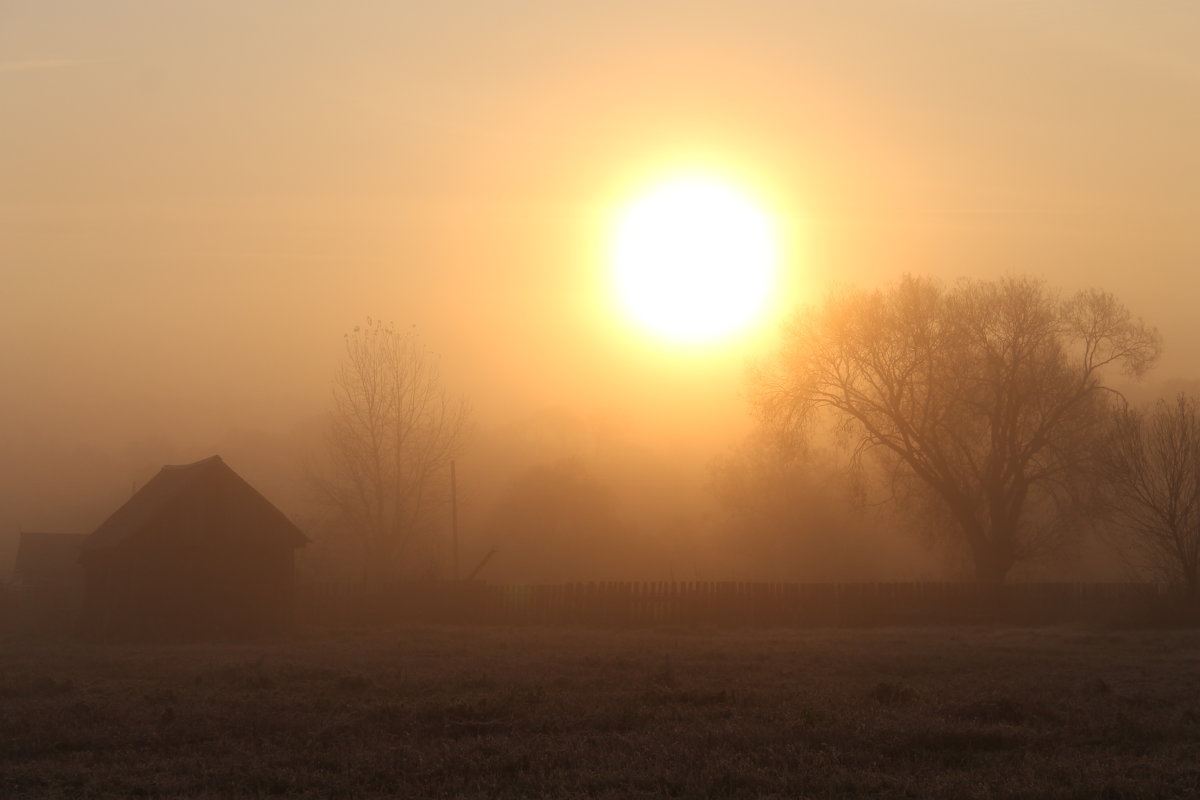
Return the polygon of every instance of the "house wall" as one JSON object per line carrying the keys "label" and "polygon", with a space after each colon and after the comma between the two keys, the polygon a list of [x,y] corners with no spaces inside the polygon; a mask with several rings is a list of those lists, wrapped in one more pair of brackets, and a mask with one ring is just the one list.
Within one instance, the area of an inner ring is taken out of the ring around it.
{"label": "house wall", "polygon": [[12,592],[14,621],[17,630],[22,633],[56,635],[72,633],[77,626],[83,597],[82,581],[74,581],[63,579],[23,579],[19,587]]}
{"label": "house wall", "polygon": [[149,548],[119,547],[92,556],[85,564],[85,624],[88,631],[102,636],[176,638],[244,636],[280,632],[290,628],[294,617],[293,551],[289,548]]}

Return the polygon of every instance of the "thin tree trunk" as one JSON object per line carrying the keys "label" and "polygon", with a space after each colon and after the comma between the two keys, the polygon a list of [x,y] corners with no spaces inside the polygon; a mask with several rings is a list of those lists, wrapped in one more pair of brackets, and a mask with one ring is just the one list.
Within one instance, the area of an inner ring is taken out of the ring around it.
{"label": "thin tree trunk", "polygon": [[1011,545],[1011,537],[993,531],[992,535],[978,538],[974,541],[973,552],[977,581],[982,584],[1003,584],[1015,563]]}

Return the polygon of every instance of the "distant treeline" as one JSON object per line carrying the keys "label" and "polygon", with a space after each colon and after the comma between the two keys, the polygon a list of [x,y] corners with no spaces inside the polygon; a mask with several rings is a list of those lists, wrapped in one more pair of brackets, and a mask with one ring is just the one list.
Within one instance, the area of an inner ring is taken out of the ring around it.
{"label": "distant treeline", "polygon": [[799,627],[879,625],[976,624],[1042,625],[1075,622],[1138,624],[1164,620],[1177,601],[1157,585],[1145,583],[1020,583],[987,585],[971,582],[843,583],[718,582],[598,582],[545,585],[489,584],[478,582],[405,582],[369,589],[356,584],[311,583],[299,587],[300,624],[334,625],[411,623],[597,625],[602,626],[764,626]]}

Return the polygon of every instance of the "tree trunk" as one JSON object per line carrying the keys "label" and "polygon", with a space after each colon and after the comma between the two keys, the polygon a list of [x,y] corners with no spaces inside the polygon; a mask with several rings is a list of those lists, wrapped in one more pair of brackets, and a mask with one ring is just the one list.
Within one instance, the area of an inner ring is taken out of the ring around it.
{"label": "tree trunk", "polygon": [[977,583],[998,585],[1004,583],[1009,572],[1015,564],[1011,536],[1001,532],[992,531],[992,535],[974,539],[972,548],[975,566],[975,575]]}

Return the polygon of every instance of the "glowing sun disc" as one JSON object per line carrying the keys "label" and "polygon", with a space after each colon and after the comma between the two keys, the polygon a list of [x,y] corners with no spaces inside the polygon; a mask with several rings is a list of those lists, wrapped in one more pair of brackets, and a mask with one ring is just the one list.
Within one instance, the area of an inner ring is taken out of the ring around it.
{"label": "glowing sun disc", "polygon": [[749,325],[763,311],[772,290],[777,256],[776,236],[768,215],[745,195],[726,182],[706,176],[682,176],[657,184],[626,207],[619,217],[612,238],[611,261],[616,292],[622,306],[640,324],[663,337],[685,341],[707,341],[727,336]]}

